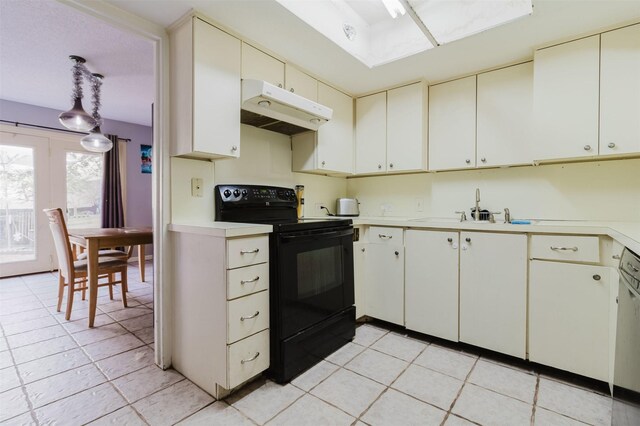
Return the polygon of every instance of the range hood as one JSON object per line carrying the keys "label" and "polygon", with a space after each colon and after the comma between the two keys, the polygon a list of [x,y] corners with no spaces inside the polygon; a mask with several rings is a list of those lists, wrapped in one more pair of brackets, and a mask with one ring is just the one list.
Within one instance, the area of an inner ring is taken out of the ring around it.
{"label": "range hood", "polygon": [[247,124],[284,134],[291,135],[311,130],[317,131],[320,125],[331,119],[333,110],[296,94],[261,80],[245,79],[242,82],[242,101],[241,122]]}

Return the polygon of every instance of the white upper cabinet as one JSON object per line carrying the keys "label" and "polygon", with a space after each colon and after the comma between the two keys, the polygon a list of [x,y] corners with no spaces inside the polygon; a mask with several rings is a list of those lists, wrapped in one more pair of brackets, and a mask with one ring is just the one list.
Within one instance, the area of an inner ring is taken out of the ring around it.
{"label": "white upper cabinet", "polygon": [[534,138],[534,156],[536,160],[571,158],[594,156],[598,154],[599,88],[599,74],[600,36],[596,35],[536,51],[534,59],[534,120],[536,132]]}
{"label": "white upper cabinet", "polygon": [[285,88],[285,64],[277,59],[261,51],[250,45],[242,42],[242,79],[250,79],[263,80],[276,86],[281,88]]}
{"label": "white upper cabinet", "polygon": [[534,159],[531,153],[533,122],[533,63],[529,62],[477,75],[477,166],[495,166],[512,165],[532,163]]}
{"label": "white upper cabinet", "polygon": [[286,63],[285,68],[285,88],[291,92],[313,101],[317,103],[318,95],[318,84],[317,80],[294,67]]}
{"label": "white upper cabinet", "polygon": [[386,172],[386,167],[387,121],[387,91],[355,99],[356,100],[356,147],[355,174]]}
{"label": "white upper cabinet", "polygon": [[417,83],[387,91],[387,141],[386,158],[388,171],[411,171],[426,170],[426,164],[426,114],[425,108],[427,94],[423,83]]}
{"label": "white upper cabinet", "polygon": [[198,18],[193,17],[171,31],[170,37],[171,41],[170,67],[171,71],[171,155],[201,158],[237,157],[240,153],[240,99],[241,41],[233,37]]}
{"label": "white upper cabinet", "polygon": [[600,123],[600,148],[599,153],[602,155],[640,152],[640,24],[631,26],[601,34]]}
{"label": "white upper cabinet", "polygon": [[476,75],[432,86],[429,89],[429,170],[459,169],[475,167],[476,163],[475,147],[476,127]]}
{"label": "white upper cabinet", "polygon": [[353,98],[325,84],[318,82],[318,103],[325,105],[333,109],[333,118],[326,123],[321,125],[317,132],[310,131],[292,136],[292,171],[297,172],[304,172],[337,175],[349,175],[353,173],[353,140],[354,136],[353,119]]}
{"label": "white upper cabinet", "polygon": [[426,117],[425,111],[426,91],[423,83],[415,83],[409,85],[356,99],[356,174],[367,174],[426,170],[426,145],[425,141]]}

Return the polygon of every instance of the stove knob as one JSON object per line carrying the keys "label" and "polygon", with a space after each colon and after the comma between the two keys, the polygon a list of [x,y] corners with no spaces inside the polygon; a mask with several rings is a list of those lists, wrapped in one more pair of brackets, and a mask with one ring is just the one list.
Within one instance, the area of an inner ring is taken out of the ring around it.
{"label": "stove knob", "polygon": [[248,192],[245,188],[243,191],[242,189],[242,194],[243,196],[247,196]]}
{"label": "stove knob", "polygon": [[240,191],[239,189],[235,189],[233,192],[234,196],[237,197],[240,195]]}
{"label": "stove knob", "polygon": [[231,195],[231,191],[228,189],[226,189],[223,193],[226,198],[227,198]]}

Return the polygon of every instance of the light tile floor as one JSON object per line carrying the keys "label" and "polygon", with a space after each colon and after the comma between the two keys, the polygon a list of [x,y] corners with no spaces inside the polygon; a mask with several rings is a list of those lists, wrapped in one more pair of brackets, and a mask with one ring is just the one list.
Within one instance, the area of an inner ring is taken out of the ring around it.
{"label": "light tile floor", "polygon": [[415,425],[609,425],[612,402],[608,396],[586,388],[572,385],[522,367],[455,350],[369,324],[359,326],[354,340],[285,386],[260,378],[222,401],[216,401],[175,370],[163,371],[154,365],[152,269],[147,264],[147,283],[139,283],[138,270],[134,265],[129,270],[129,308],[122,309],[119,291],[111,303],[105,290],[100,296],[95,329],[87,329],[88,303],[76,300],[71,322],[55,311],[57,275],[48,273],[0,280],[0,424],[29,424],[168,425],[172,424],[197,425],[389,425],[394,426]]}

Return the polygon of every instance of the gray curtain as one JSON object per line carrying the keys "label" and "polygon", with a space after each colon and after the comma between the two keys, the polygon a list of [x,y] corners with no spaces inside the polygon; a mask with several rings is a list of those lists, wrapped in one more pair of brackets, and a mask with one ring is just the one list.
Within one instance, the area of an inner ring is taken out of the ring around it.
{"label": "gray curtain", "polygon": [[122,196],[121,179],[119,168],[119,147],[117,135],[106,135],[113,143],[113,148],[104,154],[103,188],[102,195],[102,215],[101,226],[104,228],[113,228],[124,227],[124,220]]}

